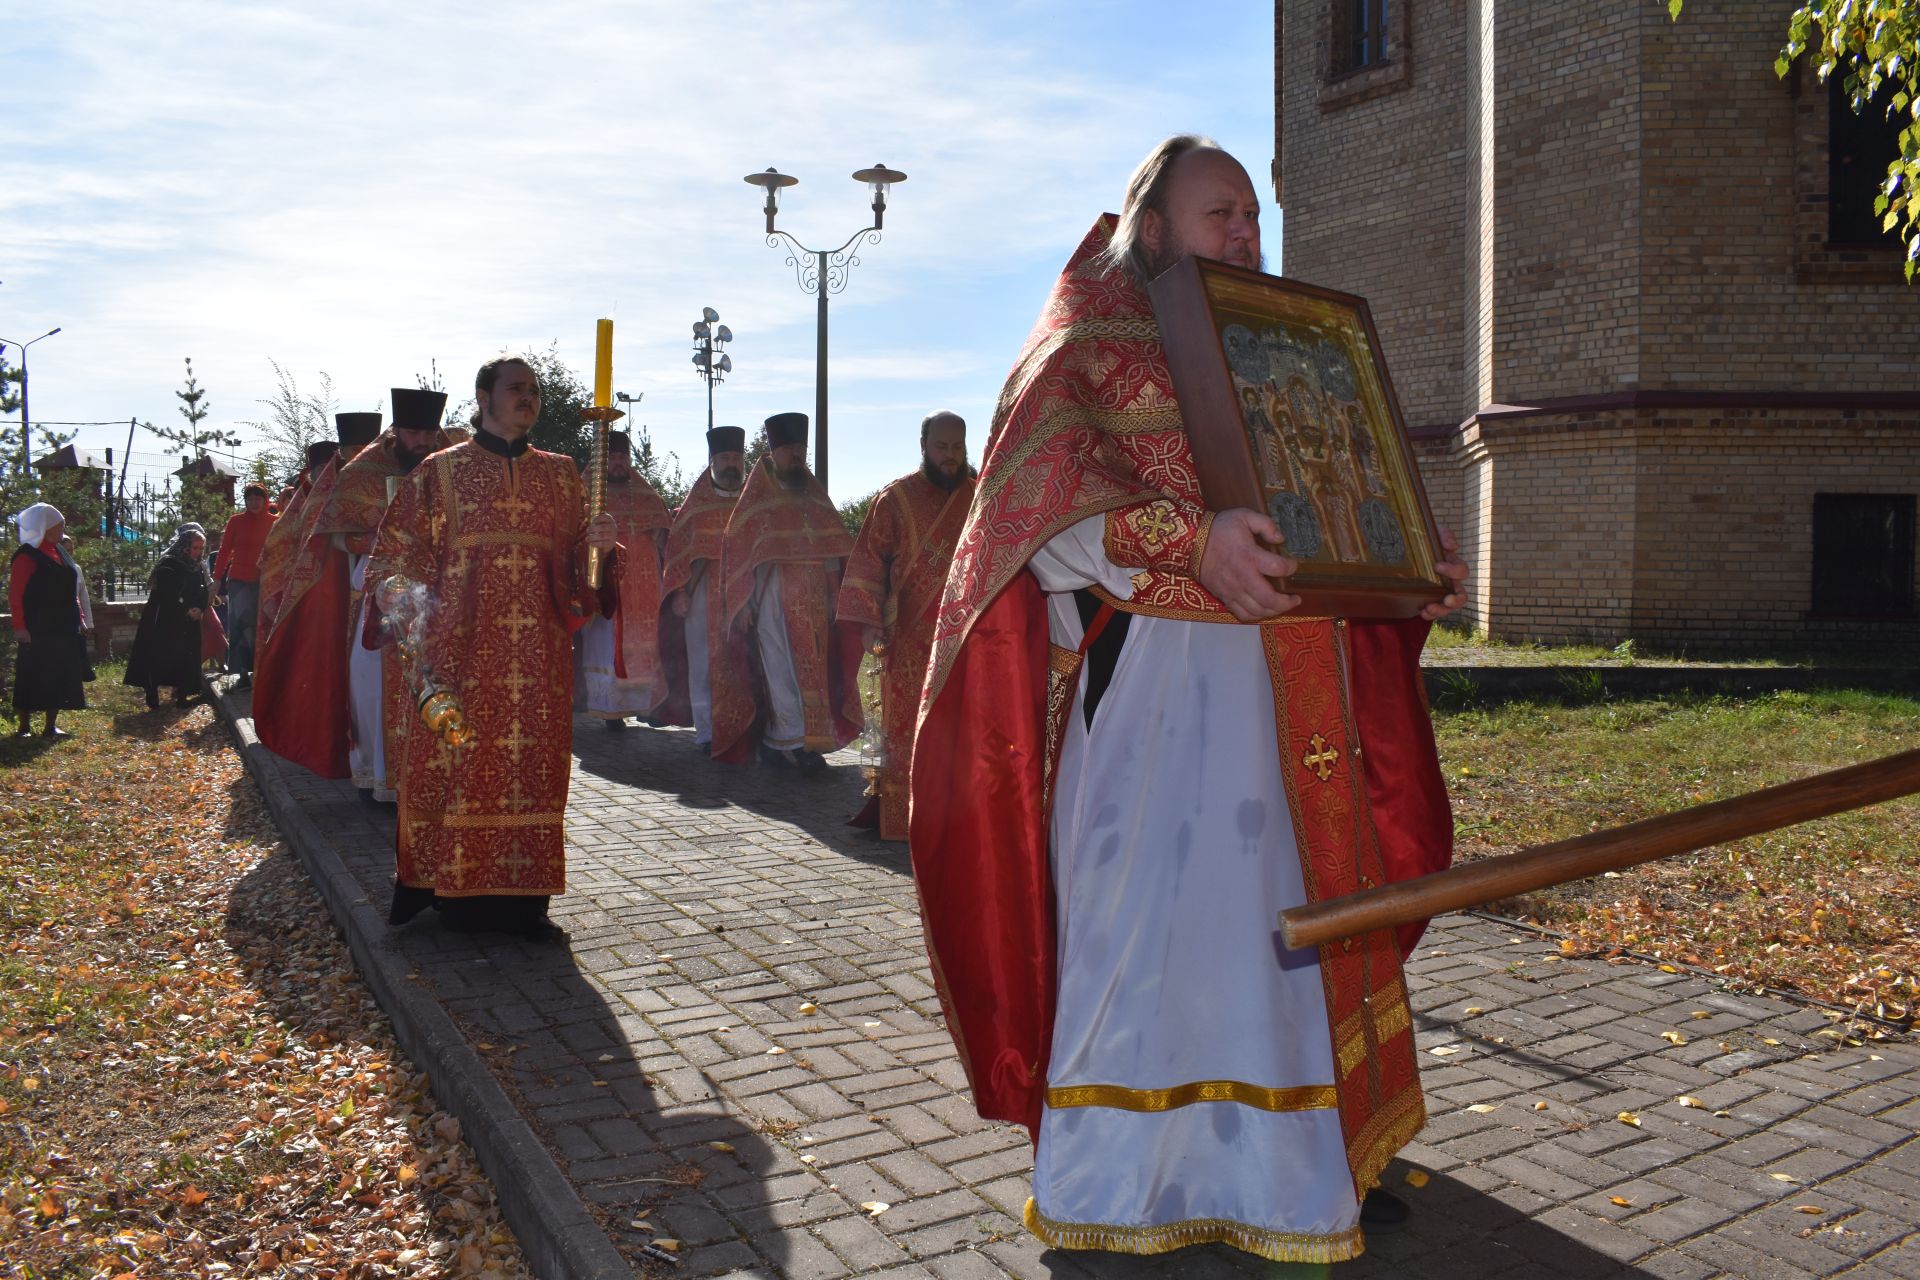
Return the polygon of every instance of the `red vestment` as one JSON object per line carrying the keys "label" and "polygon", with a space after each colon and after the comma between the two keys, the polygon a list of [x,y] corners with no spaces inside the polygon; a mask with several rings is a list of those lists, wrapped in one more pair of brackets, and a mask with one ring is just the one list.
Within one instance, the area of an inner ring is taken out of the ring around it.
{"label": "red vestment", "polygon": [[349,702],[347,633],[349,614],[349,565],[346,555],[315,529],[347,460],[336,454],[322,469],[292,517],[276,522],[275,532],[287,527],[292,550],[276,590],[274,616],[266,618],[264,603],[256,661],[253,709],[256,731],[265,747],[325,778],[349,777]]}
{"label": "red vestment", "polygon": [[714,486],[710,470],[704,470],[671,520],[662,567],[658,637],[664,696],[657,713],[663,721],[683,727],[692,725],[685,634],[682,620],[668,605],[675,592],[691,593],[700,580],[708,579],[708,654],[721,652],[722,599],[717,578],[722,556],[727,525],[740,495],[724,493]]}
{"label": "red vestment", "polygon": [[968,478],[952,491],[940,489],[919,470],[888,485],[874,498],[847,565],[834,611],[843,644],[859,647],[861,628],[875,628],[885,633],[881,704],[883,747],[871,794],[879,799],[879,829],[882,839],[901,841],[907,839],[908,792],[914,728],[933,638],[934,624],[955,547],[972,501],[974,482]]}
{"label": "red vestment", "polygon": [[398,787],[397,871],[399,884],[444,898],[562,893],[565,880],[564,819],[571,760],[571,636],[595,611],[610,612],[614,591],[597,598],[585,588],[585,512],[580,479],[570,458],[529,448],[512,459],[470,441],[438,452],[410,474],[383,522],[366,580],[379,585],[394,574],[424,589],[428,609],[419,633],[421,653],[439,682],[459,695],[474,740],[455,748],[421,726],[408,725]]}
{"label": "red vestment", "polygon": [[[1144,290],[1126,272],[1109,272],[1093,259],[1112,235],[1110,216],[1096,225],[1066,267],[1000,398],[975,497],[938,614],[911,781],[911,850],[933,973],[982,1116],[1038,1126],[1045,1094],[1057,984],[1056,928],[1048,846],[1048,788],[1063,718],[1076,690],[1081,656],[1050,646],[1044,594],[1026,563],[1051,538],[1085,519],[1104,514],[1109,560],[1144,566],[1120,610],[1239,626],[1195,578],[1209,528],[1153,311]],[[1452,827],[1417,663],[1427,624],[1286,620],[1259,624],[1273,689],[1277,736],[1304,879],[1315,901],[1440,869],[1450,860]],[[1385,1163],[1425,1120],[1399,961],[1419,931],[1383,932],[1319,948],[1342,1129],[1357,1194],[1364,1194]]]}
{"label": "red vestment", "polygon": [[287,582],[287,573],[300,544],[304,523],[311,518],[306,514],[305,499],[311,488],[311,477],[304,468],[299,474],[295,485],[286,490],[287,500],[281,504],[278,518],[264,539],[258,564],[260,587],[256,627],[257,645],[262,645],[273,620],[277,615]]}
{"label": "red vestment", "polygon": [[[642,706],[655,702],[662,682],[660,654],[661,555],[658,550],[673,519],[656,489],[636,470],[623,481],[607,480],[604,511],[615,519],[618,540],[624,549],[619,586],[620,607],[615,633],[620,665],[610,677],[622,686],[633,686],[647,696]],[[619,712],[599,709],[592,704],[590,683],[589,713],[613,715]]]}
{"label": "red vestment", "polygon": [[804,748],[822,753],[840,748],[858,734],[861,725],[846,700],[854,682],[859,653],[838,643],[832,628],[832,603],[853,541],[824,487],[809,473],[805,487],[789,490],[776,478],[769,455],[752,469],[729,521],[724,544],[722,583],[708,587],[722,590],[723,647],[709,650],[713,691],[713,759],[739,764],[752,759],[766,707],[765,679],[749,629],[757,570],[774,564],[780,567],[780,605],[805,713]]}
{"label": "red vestment", "polygon": [[[322,538],[344,542],[350,567],[354,557],[371,554],[380,524],[389,509],[388,480],[402,480],[407,474],[398,455],[399,439],[390,427],[343,467],[315,522],[314,533]],[[390,772],[399,766],[404,736],[414,717],[415,704],[407,689],[397,650],[389,646],[381,654],[382,682],[381,690],[383,757]],[[363,589],[352,587],[351,578],[343,644],[348,650],[350,668],[352,647],[363,643],[361,630]],[[443,430],[435,435],[435,450],[451,446],[456,439]],[[355,779],[359,785],[375,787],[390,785],[390,778]],[[349,742],[367,750],[368,744],[357,744],[352,714],[348,716]]]}

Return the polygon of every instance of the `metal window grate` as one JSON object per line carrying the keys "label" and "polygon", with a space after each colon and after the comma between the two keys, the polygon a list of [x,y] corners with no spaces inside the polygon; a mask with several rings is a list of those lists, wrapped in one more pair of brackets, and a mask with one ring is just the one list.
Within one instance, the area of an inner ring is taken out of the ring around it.
{"label": "metal window grate", "polygon": [[1885,494],[1815,494],[1812,583],[1812,613],[1825,617],[1888,618],[1911,617],[1914,612],[1915,532],[1916,495]]}

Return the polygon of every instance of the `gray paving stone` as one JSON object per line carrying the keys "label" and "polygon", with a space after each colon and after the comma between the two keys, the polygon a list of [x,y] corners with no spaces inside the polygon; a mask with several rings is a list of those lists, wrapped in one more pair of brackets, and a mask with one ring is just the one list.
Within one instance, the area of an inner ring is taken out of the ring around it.
{"label": "gray paving stone", "polygon": [[[1032,1157],[1025,1133],[973,1113],[933,995],[906,856],[845,829],[862,783],[853,756],[836,756],[820,778],[713,766],[677,730],[602,735],[584,721],[569,813],[571,891],[554,904],[573,941],[559,952],[442,933],[432,917],[370,943],[394,956],[479,1038],[518,1048],[505,1069],[537,1134],[583,1198],[621,1207],[655,1202],[654,1220],[689,1244],[674,1274],[837,1280],[846,1275],[1209,1280],[1262,1275],[1259,1261],[1216,1246],[1151,1259],[1045,1250],[1020,1227]],[[1836,1048],[1820,1011],[1713,989],[1697,976],[1560,956],[1555,942],[1489,917],[1451,916],[1436,922],[1408,970],[1432,1121],[1384,1178],[1416,1207],[1413,1223],[1337,1273],[1358,1280],[1583,1276],[1699,1280],[1855,1273],[1920,1278],[1914,1188],[1920,1181],[1920,1048],[1902,1039]],[[371,903],[386,900],[391,819],[364,809],[349,789],[269,761],[291,801],[280,814],[328,845]],[[631,1180],[681,1178],[697,1170],[697,1189]],[[891,1204],[877,1219],[858,1208],[871,1199]],[[1450,1058],[1423,1052],[1445,1043],[1463,1048]]]}

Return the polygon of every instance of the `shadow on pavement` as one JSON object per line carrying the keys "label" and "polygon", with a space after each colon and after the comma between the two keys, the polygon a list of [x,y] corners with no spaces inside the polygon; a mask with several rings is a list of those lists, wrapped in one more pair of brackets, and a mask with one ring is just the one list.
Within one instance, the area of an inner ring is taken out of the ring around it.
{"label": "shadow on pavement", "polygon": [[846,825],[864,804],[865,776],[854,751],[831,754],[826,771],[808,777],[767,764],[723,765],[709,759],[694,747],[691,729],[634,727],[622,732],[607,732],[596,718],[575,718],[574,751],[582,771],[611,782],[657,792],[694,812],[738,808],[778,824],[792,825],[839,856],[907,876],[911,870],[905,844],[880,842],[872,833]]}
{"label": "shadow on pavement", "polygon": [[[633,938],[614,922],[576,914],[564,918],[571,932],[569,944],[532,944],[507,935],[450,933],[431,910],[389,936],[396,950],[423,975],[616,1246],[639,1270],[646,1257],[641,1247],[660,1237],[681,1242],[674,1274],[692,1277],[763,1266],[786,1267],[784,1236],[776,1230],[756,1234],[751,1248],[717,1208],[717,1196],[733,1207],[772,1199],[765,1188],[786,1153],[753,1128],[715,1109],[676,1104],[661,1093],[649,1072],[682,1066],[636,1011],[608,1001],[603,987],[584,973],[572,950],[630,944]],[[649,1045],[662,1056],[650,1062]]]}

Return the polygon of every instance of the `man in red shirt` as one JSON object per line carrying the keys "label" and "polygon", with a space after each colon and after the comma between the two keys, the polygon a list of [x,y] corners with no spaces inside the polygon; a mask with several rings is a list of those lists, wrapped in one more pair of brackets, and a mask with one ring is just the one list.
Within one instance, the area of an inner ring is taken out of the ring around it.
{"label": "man in red shirt", "polygon": [[249,483],[244,490],[244,509],[230,518],[221,536],[214,572],[216,603],[226,603],[229,640],[226,669],[241,676],[235,688],[250,688],[259,595],[259,563],[261,550],[277,516],[268,506],[268,492],[263,483]]}

